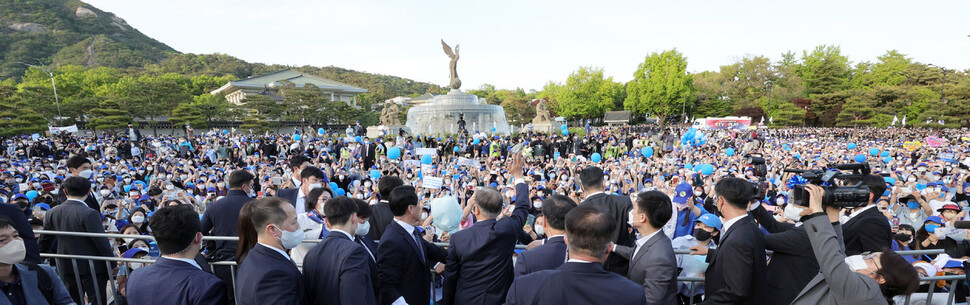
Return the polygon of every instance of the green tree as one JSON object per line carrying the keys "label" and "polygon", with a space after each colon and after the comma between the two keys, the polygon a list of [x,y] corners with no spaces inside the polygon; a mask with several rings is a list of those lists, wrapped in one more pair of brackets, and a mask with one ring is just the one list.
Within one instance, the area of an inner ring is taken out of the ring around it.
{"label": "green tree", "polygon": [[850,126],[855,127],[861,125],[866,126],[875,125],[879,122],[874,117],[876,113],[876,109],[872,107],[872,101],[867,94],[860,92],[854,92],[848,99],[839,114],[837,120],[838,121],[837,126]]}
{"label": "green tree", "polygon": [[806,110],[801,108],[790,102],[781,102],[775,110],[770,116],[772,126],[795,126],[803,124],[805,118]]}
{"label": "green tree", "polygon": [[16,91],[14,87],[8,86],[0,86],[0,135],[7,136],[13,136],[41,132],[47,130],[48,124],[44,116],[34,111],[28,102],[19,100],[14,97]]}
{"label": "green tree", "polygon": [[838,46],[820,45],[810,52],[804,51],[802,57],[799,73],[805,84],[806,92],[813,101],[812,106],[814,113],[821,114],[819,123],[832,124],[845,98],[836,93],[846,88],[850,72],[850,63],[847,57],[843,56]]}
{"label": "green tree", "polygon": [[186,103],[184,104],[179,104],[173,111],[173,115],[167,120],[175,126],[181,126],[185,124],[188,124],[194,128],[203,129],[208,128],[208,123],[202,111],[195,105]]}
{"label": "green tree", "polygon": [[600,117],[607,111],[612,110],[616,100],[621,96],[622,85],[613,81],[611,77],[605,78],[602,68],[581,67],[569,76],[564,85],[556,85],[555,94],[556,98],[552,108],[561,116],[569,118],[589,118]]}
{"label": "green tree", "polygon": [[665,51],[661,53],[653,53],[645,58],[644,62],[639,65],[634,75],[634,79],[626,85],[626,98],[623,104],[625,109],[631,111],[635,114],[649,114],[659,116],[663,122],[669,114],[680,113],[686,102],[692,83],[692,76],[686,73],[687,60],[676,49]]}
{"label": "green tree", "polygon": [[[945,101],[937,99],[928,101],[926,110],[920,113],[914,125],[919,127],[942,128],[953,128],[960,127],[960,121],[958,117],[951,115],[952,111],[945,102]],[[942,120],[943,124],[939,124]]]}
{"label": "green tree", "polygon": [[100,101],[99,108],[91,109],[90,114],[90,118],[88,122],[88,127],[96,130],[100,129],[102,130],[124,128],[131,120],[129,113],[121,109],[121,105],[116,99],[108,99],[101,102]]}

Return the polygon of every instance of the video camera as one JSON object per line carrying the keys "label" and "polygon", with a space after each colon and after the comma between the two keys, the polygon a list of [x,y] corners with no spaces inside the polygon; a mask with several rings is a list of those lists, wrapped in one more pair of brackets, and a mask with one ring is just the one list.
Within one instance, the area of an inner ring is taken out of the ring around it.
{"label": "video camera", "polygon": [[[823,206],[830,206],[851,209],[867,205],[869,200],[869,188],[862,183],[864,177],[870,174],[871,170],[868,163],[851,163],[849,164],[836,164],[833,169],[821,169],[805,170],[785,169],[784,172],[797,173],[809,182],[795,185],[792,190],[792,204],[808,207],[809,203],[809,194],[805,188],[808,183],[821,186],[825,192],[822,201]],[[846,182],[851,183],[855,181],[853,185],[837,186],[836,182]],[[852,171],[850,175],[841,171]],[[823,186],[826,183],[830,185]]]}
{"label": "video camera", "polygon": [[760,154],[745,154],[745,159],[748,167],[750,167],[758,178],[758,182],[751,182],[751,183],[755,190],[754,195],[751,199],[751,201],[760,201],[766,196],[767,188],[767,182],[765,178],[767,173],[766,159]]}

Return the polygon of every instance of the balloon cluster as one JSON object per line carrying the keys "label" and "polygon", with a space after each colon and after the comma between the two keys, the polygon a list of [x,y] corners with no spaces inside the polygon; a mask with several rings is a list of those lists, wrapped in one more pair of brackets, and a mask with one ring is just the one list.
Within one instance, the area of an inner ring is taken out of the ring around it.
{"label": "balloon cluster", "polygon": [[681,140],[681,144],[685,146],[694,147],[704,145],[706,144],[707,137],[704,133],[700,132],[695,128],[691,127],[682,135]]}

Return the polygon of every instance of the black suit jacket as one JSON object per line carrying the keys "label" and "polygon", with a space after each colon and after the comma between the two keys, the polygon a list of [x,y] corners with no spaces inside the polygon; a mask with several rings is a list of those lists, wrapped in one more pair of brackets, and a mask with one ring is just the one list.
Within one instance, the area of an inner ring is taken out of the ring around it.
{"label": "black suit jacket", "polygon": [[[100,206],[97,201],[93,194],[91,194],[85,198],[84,203],[90,208],[96,211],[100,211]],[[52,205],[52,208],[57,206],[67,200],[65,192],[62,187],[59,187],[58,195],[54,205]]]}
{"label": "black suit jacket", "polygon": [[377,261],[379,272],[380,299],[382,304],[390,304],[402,296],[408,304],[428,304],[430,300],[430,285],[431,277],[430,270],[434,265],[428,266],[429,261],[444,263],[447,255],[444,249],[422,239],[420,241],[426,257],[419,257],[419,248],[411,232],[407,232],[403,227],[396,222],[392,222],[384,233],[378,246]]}
{"label": "black suit jacket", "polygon": [[371,206],[372,215],[368,220],[370,223],[369,235],[374,240],[380,240],[383,234],[391,222],[393,222],[393,215],[389,208],[388,202],[385,199]]}
{"label": "black suit jacket", "polygon": [[518,232],[521,232],[530,208],[529,187],[524,183],[518,183],[516,187],[515,207],[511,215],[500,220],[490,219],[476,222],[472,227],[457,232],[451,237],[444,277],[444,283],[442,304],[502,304],[513,279],[513,264],[511,256],[516,245]]}
{"label": "black suit jacket", "polygon": [[[202,223],[202,234],[209,236],[238,236],[238,220],[240,211],[243,205],[252,200],[246,193],[240,190],[230,190],[225,197],[212,203],[206,210],[203,216]],[[236,249],[238,242],[234,241],[215,241],[209,248],[207,252],[211,254],[220,249]]]}
{"label": "black suit jacket", "polygon": [[752,213],[760,224],[771,233],[765,235],[765,249],[774,251],[772,258],[767,267],[767,274],[768,288],[772,291],[768,305],[789,305],[805,287],[819,272],[819,266],[814,254],[811,244],[804,226],[795,226],[794,224],[778,222],[764,207],[759,205]]}
{"label": "black suit jacket", "polygon": [[701,304],[709,305],[714,304],[742,304],[759,305],[768,303],[767,272],[764,234],[754,221],[751,216],[747,215],[733,224],[724,234],[717,249],[712,249],[707,256],[708,267],[705,276],[705,299]]}
{"label": "black suit jacket", "polygon": [[[100,213],[87,207],[83,202],[75,200],[68,200],[47,212],[44,225],[44,230],[98,233],[105,234]],[[39,242],[41,252],[48,253],[54,252],[53,243],[57,239],[56,254],[115,257],[107,238],[103,237],[82,237],[59,235],[42,235]],[[57,259],[58,273],[62,275],[67,274],[73,276],[75,272],[69,259]],[[77,260],[78,275],[89,275],[91,271],[87,260]],[[104,261],[91,261],[95,268],[94,272],[100,274],[107,274],[107,266]]]}
{"label": "black suit jacket", "polygon": [[543,270],[555,269],[562,265],[565,261],[567,248],[563,236],[555,236],[547,239],[544,244],[527,251],[522,252],[518,255],[514,269],[514,275],[517,278],[523,275]]}
{"label": "black suit jacket", "polygon": [[306,286],[306,299],[309,304],[344,304],[348,305],[365,304],[376,305],[376,288],[372,279],[371,263],[371,257],[361,245],[353,241],[348,235],[332,230],[324,239],[307,253],[304,262],[303,278]]}
{"label": "black suit jacket", "polygon": [[291,259],[262,244],[256,244],[248,253],[238,268],[235,286],[235,298],[238,305],[287,304],[305,304],[305,292],[302,274]]}
{"label": "black suit jacket", "polygon": [[891,227],[886,217],[874,207],[871,207],[867,210],[862,212],[846,222],[842,226],[844,233],[846,256],[856,255],[865,252],[878,252],[885,248],[891,247],[892,237]]}
{"label": "black suit jacket", "polygon": [[156,263],[133,271],[129,277],[126,285],[127,292],[126,296],[129,304],[164,305],[227,304],[226,295],[227,284],[212,274],[181,261],[163,258],[159,258]]}
{"label": "black suit jacket", "polygon": [[300,192],[300,188],[287,188],[285,189],[281,189],[277,192],[277,196],[286,200],[294,206],[295,209],[296,203]]}
{"label": "black suit jacket", "polygon": [[376,296],[377,302],[379,303],[381,302],[379,293],[380,291],[378,267],[376,257],[377,259],[377,247],[376,243],[367,236],[356,235],[354,242],[359,245],[363,246],[368,253],[368,262],[370,267],[371,277],[372,282]]}
{"label": "black suit jacket", "polygon": [[[632,203],[630,198],[626,196],[614,195],[608,195],[604,193],[599,193],[585,198],[581,205],[592,205],[601,208],[614,218],[618,225],[612,236],[612,240],[615,244],[627,246],[635,246],[635,240],[631,235],[627,229],[628,213],[632,208]],[[627,277],[629,261],[615,253],[610,253],[603,266],[605,270],[617,273],[625,277]]]}
{"label": "black suit jacket", "polygon": [[647,303],[641,286],[617,274],[605,271],[599,263],[568,262],[555,269],[539,271],[516,278],[508,293],[505,304],[512,305],[524,304],[539,305],[605,304],[626,305],[642,305]]}
{"label": "black suit jacket", "polygon": [[41,263],[40,253],[37,240],[25,214],[16,204],[0,204],[0,215],[10,218],[13,221],[15,229],[21,238],[23,239],[26,251],[25,262],[29,262],[37,264]]}

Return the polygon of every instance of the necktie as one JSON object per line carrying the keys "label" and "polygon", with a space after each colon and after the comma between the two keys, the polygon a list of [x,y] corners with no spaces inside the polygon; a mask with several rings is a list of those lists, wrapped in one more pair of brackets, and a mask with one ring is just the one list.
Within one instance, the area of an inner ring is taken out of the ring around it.
{"label": "necktie", "polygon": [[415,228],[413,232],[413,235],[415,239],[420,257],[420,261],[424,264],[426,260],[426,257],[421,240],[422,239],[420,231],[416,228]]}

